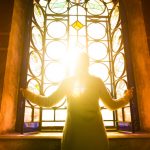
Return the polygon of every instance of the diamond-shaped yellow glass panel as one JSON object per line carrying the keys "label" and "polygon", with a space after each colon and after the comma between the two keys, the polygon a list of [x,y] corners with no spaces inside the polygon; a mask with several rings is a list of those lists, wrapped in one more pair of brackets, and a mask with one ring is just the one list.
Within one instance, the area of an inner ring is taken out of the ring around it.
{"label": "diamond-shaped yellow glass panel", "polygon": [[72,24],[72,27],[76,29],[76,30],[80,30],[84,25],[80,22],[78,20],[76,21]]}

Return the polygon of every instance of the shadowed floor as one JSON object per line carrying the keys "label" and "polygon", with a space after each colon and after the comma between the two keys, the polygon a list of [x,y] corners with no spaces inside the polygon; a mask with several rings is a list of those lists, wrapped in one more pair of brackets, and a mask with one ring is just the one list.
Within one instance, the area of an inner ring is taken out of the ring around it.
{"label": "shadowed floor", "polygon": [[[0,150],[42,150],[40,149],[47,150],[60,150],[60,141],[62,137],[62,133],[58,132],[59,133],[49,132],[40,132],[40,133],[20,134],[16,133],[3,135],[0,135]],[[110,150],[150,150],[150,133],[127,133],[111,132],[107,132],[107,133],[109,140],[110,146]]]}

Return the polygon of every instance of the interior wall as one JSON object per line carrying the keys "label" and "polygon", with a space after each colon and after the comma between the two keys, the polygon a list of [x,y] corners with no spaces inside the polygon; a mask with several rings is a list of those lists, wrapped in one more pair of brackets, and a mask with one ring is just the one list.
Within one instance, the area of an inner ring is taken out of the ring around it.
{"label": "interior wall", "polygon": [[142,2],[142,8],[144,16],[144,20],[146,29],[147,36],[147,40],[149,48],[149,56],[150,54],[150,1],[148,0],[141,0]]}
{"label": "interior wall", "polygon": [[141,0],[122,0],[124,5],[127,17],[128,35],[129,45],[129,49],[131,52],[131,56],[132,60],[133,70],[135,80],[136,90],[138,103],[139,117],[140,115],[141,130],[143,130],[150,131],[150,114],[149,116],[150,109],[150,105],[149,101],[150,97],[150,57],[146,34],[145,24],[142,9],[142,5]]}
{"label": "interior wall", "polygon": [[25,40],[25,32],[27,20],[26,19],[29,5],[28,5],[31,0],[14,0],[14,5],[12,19],[11,30],[9,39],[9,43],[7,55],[6,65],[5,72],[3,89],[1,105],[0,118],[0,131],[1,133],[10,132],[14,132],[15,130],[16,114],[17,108],[17,104],[19,88],[20,70],[21,66],[22,56]]}
{"label": "interior wall", "polygon": [[7,54],[8,45],[10,32],[11,23],[13,7],[13,0],[0,0],[0,21],[1,19],[0,24],[0,62],[1,60],[0,67],[0,105],[1,103],[3,87],[4,77],[5,69]]}

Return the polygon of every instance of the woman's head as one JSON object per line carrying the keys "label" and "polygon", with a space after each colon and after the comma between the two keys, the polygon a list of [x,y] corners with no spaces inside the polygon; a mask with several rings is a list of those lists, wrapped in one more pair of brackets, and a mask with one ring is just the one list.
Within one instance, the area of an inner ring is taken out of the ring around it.
{"label": "woman's head", "polygon": [[89,62],[89,58],[87,54],[85,53],[80,53],[78,59],[77,60],[76,73],[76,74],[81,75],[87,74],[88,72]]}

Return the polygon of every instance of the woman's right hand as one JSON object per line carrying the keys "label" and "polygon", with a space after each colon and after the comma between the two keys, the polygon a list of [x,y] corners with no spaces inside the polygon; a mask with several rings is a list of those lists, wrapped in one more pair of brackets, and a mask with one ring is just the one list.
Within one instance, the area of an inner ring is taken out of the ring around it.
{"label": "woman's right hand", "polygon": [[133,96],[133,89],[135,88],[131,87],[132,88],[128,89],[124,92],[124,98],[131,99]]}

